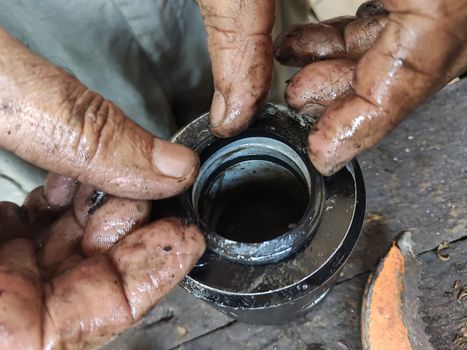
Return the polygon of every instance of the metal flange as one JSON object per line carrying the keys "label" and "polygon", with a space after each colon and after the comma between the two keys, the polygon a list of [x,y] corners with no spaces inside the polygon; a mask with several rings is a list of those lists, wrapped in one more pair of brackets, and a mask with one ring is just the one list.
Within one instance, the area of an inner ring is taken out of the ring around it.
{"label": "metal flange", "polygon": [[280,323],[300,316],[321,300],[335,282],[343,265],[356,243],[363,223],[365,203],[365,193],[362,175],[356,159],[334,175],[326,178],[320,175],[312,165],[307,155],[308,134],[315,120],[311,117],[295,114],[285,107],[268,104],[258,115],[249,129],[237,137],[219,140],[210,131],[208,114],[203,115],[178,132],[171,140],[196,150],[200,154],[201,164],[200,173],[193,187],[177,198],[177,214],[197,224],[205,232],[207,251],[181,284],[188,292],[215,306],[232,317],[248,323],[267,324]]}

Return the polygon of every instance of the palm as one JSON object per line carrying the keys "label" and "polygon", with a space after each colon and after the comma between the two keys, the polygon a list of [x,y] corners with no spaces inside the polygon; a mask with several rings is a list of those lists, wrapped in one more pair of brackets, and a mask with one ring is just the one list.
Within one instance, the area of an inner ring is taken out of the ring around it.
{"label": "palm", "polygon": [[94,348],[108,341],[138,320],[185,275],[204,250],[203,238],[196,227],[185,225],[173,217],[145,225],[150,215],[150,201],[133,200],[107,196],[102,200],[90,186],[76,184],[70,179],[49,175],[45,188],[41,187],[30,194],[22,208],[7,202],[0,202],[0,301],[2,333],[0,340],[0,349],[17,349]]}

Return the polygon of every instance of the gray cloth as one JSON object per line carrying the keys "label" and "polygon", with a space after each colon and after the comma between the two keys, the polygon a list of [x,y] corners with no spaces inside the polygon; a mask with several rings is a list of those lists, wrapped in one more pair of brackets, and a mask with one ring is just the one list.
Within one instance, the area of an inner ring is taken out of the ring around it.
{"label": "gray cloth", "polygon": [[[114,102],[130,117],[143,127],[160,137],[168,138],[182,124],[208,109],[212,90],[210,64],[206,46],[206,39],[198,7],[193,0],[75,0],[71,1],[57,0],[4,0],[0,6],[0,25],[34,51],[55,64],[68,70],[88,87]],[[24,194],[43,182],[44,173],[0,149],[0,200],[22,201]]]}

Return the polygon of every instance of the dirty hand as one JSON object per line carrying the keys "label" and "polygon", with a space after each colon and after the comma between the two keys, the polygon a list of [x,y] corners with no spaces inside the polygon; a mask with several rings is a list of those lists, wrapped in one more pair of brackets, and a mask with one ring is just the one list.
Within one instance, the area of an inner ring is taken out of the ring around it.
{"label": "dirty hand", "polygon": [[[287,84],[286,99],[291,106],[306,113],[323,113],[309,139],[309,156],[316,168],[325,175],[330,175],[359,153],[377,143],[399,123],[405,116],[448,82],[467,68],[467,2],[455,0],[385,0],[366,3],[359,10],[356,18],[339,18],[319,24],[296,25],[287,30],[276,39],[274,51],[277,60],[284,64],[305,67]],[[274,16],[274,1],[221,1],[205,0],[200,2],[208,34],[216,91],[211,108],[213,131],[221,136],[229,136],[246,128],[266,95],[270,83],[272,63],[270,33]]]}
{"label": "dirty hand", "polygon": [[0,202],[0,349],[30,349],[95,348],[107,342],[137,321],[182,279],[204,251],[204,240],[197,228],[173,218],[164,219],[148,224],[151,207],[150,201],[126,199],[104,194],[87,185],[81,185],[72,179],[50,174],[45,184],[30,193],[22,207],[9,202]]}
{"label": "dirty hand", "polygon": [[211,129],[216,136],[225,137],[232,136],[246,129],[249,125],[255,113],[265,101],[271,84],[273,59],[273,47],[271,32],[274,22],[275,0],[248,0],[244,1],[224,0],[198,0],[208,36],[208,47],[211,58],[215,90],[210,112]]}
{"label": "dirty hand", "polygon": [[[170,217],[147,225],[151,204],[146,200],[167,197],[182,191],[190,185],[196,176],[199,161],[197,155],[186,148],[155,138],[131,121],[113,104],[85,87],[71,75],[35,55],[0,28],[0,146],[45,169],[68,176],[49,175],[44,186],[32,191],[21,208],[10,202],[0,202],[0,349],[33,349],[96,348],[133,324],[181,279],[188,272],[204,250],[204,240],[197,228]],[[94,189],[104,189],[108,196]]]}
{"label": "dirty hand", "polygon": [[29,162],[49,171],[76,179],[80,182],[92,185],[114,195],[138,199],[157,199],[173,196],[189,187],[197,175],[199,160],[197,154],[187,148],[156,138],[125,116],[123,112],[111,102],[82,85],[75,77],[33,53],[0,28],[0,146]]}

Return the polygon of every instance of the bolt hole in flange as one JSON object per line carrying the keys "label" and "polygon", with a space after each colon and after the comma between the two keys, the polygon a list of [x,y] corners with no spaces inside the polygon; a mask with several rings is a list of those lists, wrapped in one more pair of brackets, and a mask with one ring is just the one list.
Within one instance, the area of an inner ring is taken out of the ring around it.
{"label": "bolt hole in flange", "polygon": [[249,130],[234,138],[216,139],[209,130],[209,115],[200,116],[171,139],[192,148],[200,154],[201,164],[199,175],[192,188],[179,197],[179,214],[195,222],[203,231],[207,244],[207,251],[181,285],[192,294],[212,304],[228,314],[246,322],[266,324],[277,323],[298,317],[321,300],[335,282],[344,263],[355,245],[363,222],[364,210],[364,187],[360,170],[355,160],[334,176],[324,178],[312,166],[306,151],[308,133],[314,121],[311,117],[297,115],[282,106],[268,105],[259,114]]}

